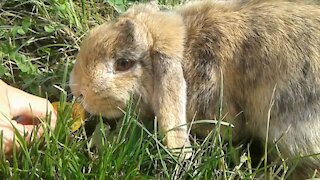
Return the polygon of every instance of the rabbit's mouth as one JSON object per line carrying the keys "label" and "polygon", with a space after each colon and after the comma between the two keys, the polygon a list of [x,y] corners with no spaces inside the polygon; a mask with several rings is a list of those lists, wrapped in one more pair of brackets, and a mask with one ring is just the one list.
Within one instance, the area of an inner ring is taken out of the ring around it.
{"label": "rabbit's mouth", "polygon": [[[124,116],[124,112],[122,106],[125,107],[125,104],[119,101],[112,100],[110,103],[110,101],[106,101],[100,100],[102,98],[95,98],[91,97],[91,99],[85,98],[84,99],[82,102],[82,104],[85,110],[91,114],[98,115],[100,115],[106,118],[107,119],[118,119],[123,117]],[[112,98],[108,99],[111,100],[111,99]]]}
{"label": "rabbit's mouth", "polygon": [[86,133],[89,137],[93,133],[96,127],[101,121],[105,124],[109,125],[111,131],[116,130],[117,126],[119,123],[121,119],[122,118],[116,119],[108,119],[104,117],[92,114],[86,111],[85,114],[85,116],[86,120],[84,125]]}

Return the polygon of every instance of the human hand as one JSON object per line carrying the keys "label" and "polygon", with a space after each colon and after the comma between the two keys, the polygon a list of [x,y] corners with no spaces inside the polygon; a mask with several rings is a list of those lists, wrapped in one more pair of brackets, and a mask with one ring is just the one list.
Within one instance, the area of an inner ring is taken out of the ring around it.
{"label": "human hand", "polygon": [[[40,125],[37,133],[37,137],[40,137],[43,133],[42,127],[37,119],[41,118],[45,118],[47,115],[51,115],[50,127],[54,129],[56,122],[56,115],[51,103],[47,100],[40,97],[29,94],[23,91],[16,88],[10,86],[0,80],[0,133],[2,130],[3,137],[2,146],[5,153],[11,152],[14,146],[13,141],[15,134],[15,128],[23,137],[26,133],[26,141],[30,140],[30,135],[37,125]],[[14,143],[17,147],[18,142]]]}

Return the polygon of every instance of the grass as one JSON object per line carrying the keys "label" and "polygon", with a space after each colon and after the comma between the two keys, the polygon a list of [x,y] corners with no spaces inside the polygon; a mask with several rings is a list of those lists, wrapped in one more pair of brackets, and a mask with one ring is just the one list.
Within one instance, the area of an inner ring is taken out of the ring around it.
{"label": "grass", "polygon": [[[31,143],[27,145],[21,136],[16,139],[21,144],[20,151],[15,149],[11,157],[0,154],[0,177],[11,179],[146,179],[237,179],[272,178],[279,179],[288,177],[292,169],[288,169],[286,161],[279,156],[278,165],[264,163],[263,158],[254,163],[248,145],[233,146],[230,140],[224,140],[220,135],[220,126],[225,126],[221,122],[206,138],[201,140],[191,137],[194,151],[193,156],[188,160],[181,162],[164,147],[156,130],[148,129],[140,123],[132,105],[126,108],[126,114],[117,132],[110,132],[103,122],[102,118],[97,117],[101,130],[97,140],[99,147],[91,147],[92,139],[87,134],[84,127],[75,132],[71,132],[69,126],[72,120],[71,111],[69,106],[58,111],[58,122],[55,131],[47,130],[41,139],[31,138]],[[62,104],[72,100],[67,80],[82,38],[91,27],[114,18],[134,2],[123,0],[74,0],[5,0],[0,2],[0,78],[12,85],[31,93],[47,98],[51,101],[58,101]],[[164,0],[160,3],[167,5],[177,5],[181,2]]]}

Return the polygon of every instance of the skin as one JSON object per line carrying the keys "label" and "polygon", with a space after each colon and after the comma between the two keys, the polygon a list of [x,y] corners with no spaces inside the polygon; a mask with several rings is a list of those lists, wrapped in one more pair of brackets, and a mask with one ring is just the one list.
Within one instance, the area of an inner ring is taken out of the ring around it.
{"label": "skin", "polygon": [[[180,148],[189,145],[187,128],[180,126],[193,120],[216,119],[220,101],[219,96],[223,93],[224,120],[234,125],[232,136],[235,143],[247,138],[255,138],[263,142],[268,138],[268,144],[273,145],[276,141],[283,158],[290,159],[320,153],[320,95],[319,91],[320,83],[320,10],[319,6],[298,2],[270,1],[249,1],[249,3],[225,3],[203,2],[192,3],[174,11],[162,12],[151,6],[145,5],[135,5],[113,22],[106,23],[92,30],[84,41],[71,75],[70,82],[74,95],[82,98],[84,106],[89,112],[103,115],[108,118],[121,118],[124,114],[118,109],[124,109],[131,93],[137,100],[140,96],[141,118],[157,116],[158,130],[166,135],[165,142],[169,148]],[[316,155],[300,160],[295,176],[309,177],[315,169],[320,170],[320,157]],[[120,57],[136,62],[132,67],[124,71],[115,71],[115,64]],[[192,127],[194,133],[204,138],[215,126],[206,124]],[[168,131],[177,126],[181,128]]]}
{"label": "skin", "polygon": [[28,143],[30,139],[30,135],[34,130],[36,126],[39,126],[39,130],[37,132],[37,137],[39,137],[43,134],[43,130],[41,127],[41,122],[34,119],[47,117],[47,114],[51,114],[51,125],[50,123],[51,128],[54,128],[56,123],[56,115],[54,110],[51,104],[48,100],[29,94],[23,91],[8,85],[1,80],[0,81],[0,132],[2,132],[3,138],[2,144],[3,150],[6,154],[10,154],[14,146],[20,147],[17,141],[14,145],[15,128],[20,135],[24,136]]}

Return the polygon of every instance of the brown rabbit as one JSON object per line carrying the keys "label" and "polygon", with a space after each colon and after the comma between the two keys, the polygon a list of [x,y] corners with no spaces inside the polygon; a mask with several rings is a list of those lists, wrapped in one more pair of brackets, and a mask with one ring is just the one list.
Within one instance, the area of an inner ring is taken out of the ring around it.
{"label": "brown rabbit", "polygon": [[[320,153],[320,8],[315,5],[291,2],[270,1],[255,3],[226,3],[204,2],[191,3],[176,11],[162,11],[147,5],[135,5],[114,21],[102,25],[92,30],[84,41],[72,72],[70,82],[73,93],[77,97],[81,96],[86,110],[92,113],[100,113],[107,118],[119,118],[123,116],[121,109],[124,109],[131,95],[136,99],[141,98],[141,120],[156,116],[160,132],[166,133],[166,145],[170,148],[179,148],[189,145],[186,123],[193,119],[215,119],[220,93],[223,93],[223,104],[226,114],[225,120],[233,124],[233,140],[249,137],[259,138],[263,143],[267,138],[269,144],[276,142],[284,159]],[[316,155],[302,160],[299,165],[300,172],[310,175],[314,169],[320,170],[320,156]],[[214,126],[194,126],[194,133],[204,136],[214,128]]]}

